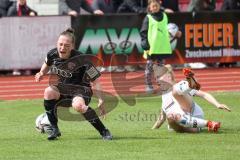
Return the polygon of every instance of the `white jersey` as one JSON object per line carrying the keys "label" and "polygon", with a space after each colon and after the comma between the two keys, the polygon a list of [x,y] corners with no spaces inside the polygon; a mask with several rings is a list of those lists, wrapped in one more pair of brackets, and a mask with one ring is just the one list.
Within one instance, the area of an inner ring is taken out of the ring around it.
{"label": "white jersey", "polygon": [[172,92],[168,92],[168,93],[162,95],[162,110],[164,111],[166,115],[173,113],[180,113],[180,114],[184,113],[180,106],[174,97],[173,98]]}
{"label": "white jersey", "polygon": [[[185,114],[190,114],[195,117],[202,118],[204,117],[204,115],[203,111],[200,106],[196,103],[194,101],[192,108],[192,113],[186,113],[184,112],[179,104],[175,98],[173,97],[172,92],[168,92],[168,93],[162,95],[162,110],[166,113],[164,114],[168,115],[172,113],[177,113],[182,115]],[[192,96],[196,94],[197,90],[194,90],[194,89],[190,91],[189,94],[190,95]]]}

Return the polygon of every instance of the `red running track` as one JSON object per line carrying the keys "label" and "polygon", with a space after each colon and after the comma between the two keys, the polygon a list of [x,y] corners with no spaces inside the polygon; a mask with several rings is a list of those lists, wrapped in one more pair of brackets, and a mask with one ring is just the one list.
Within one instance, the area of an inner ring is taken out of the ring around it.
{"label": "red running track", "polygon": [[[34,76],[2,76],[0,79],[0,100],[30,99],[39,98],[43,97],[44,88],[48,86],[48,78],[46,77],[42,82],[38,83],[34,82]],[[194,70],[197,79],[201,84],[202,90],[209,91],[223,91],[221,92],[230,91],[240,91],[240,68],[215,68],[211,69]],[[100,78],[103,90],[112,94],[116,95],[129,94],[144,93],[144,71],[137,71],[139,72],[123,73],[104,73]],[[180,80],[184,78],[181,70],[175,70],[176,80]]]}

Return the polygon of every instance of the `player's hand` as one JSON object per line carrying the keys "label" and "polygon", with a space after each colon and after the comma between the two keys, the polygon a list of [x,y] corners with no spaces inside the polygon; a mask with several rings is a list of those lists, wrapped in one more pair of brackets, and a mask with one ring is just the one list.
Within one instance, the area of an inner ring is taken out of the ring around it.
{"label": "player's hand", "polygon": [[95,10],[94,13],[96,15],[104,15],[104,12],[100,10]]}
{"label": "player's hand", "polygon": [[36,14],[35,13],[31,11],[29,14],[29,16],[36,16]]}
{"label": "player's hand", "polygon": [[149,54],[149,50],[144,50],[143,57],[144,59],[148,59],[147,58]]}
{"label": "player's hand", "polygon": [[232,110],[230,109],[229,109],[227,105],[223,104],[219,104],[217,107],[218,109],[222,109],[230,112]]}
{"label": "player's hand", "polygon": [[162,126],[163,122],[162,124],[161,120],[157,120],[153,126],[152,125],[152,129],[158,129]]}
{"label": "player's hand", "polygon": [[68,15],[72,16],[77,17],[78,13],[76,11],[72,10],[73,11],[69,11],[68,14]]}
{"label": "player's hand", "polygon": [[98,107],[99,107],[100,111],[100,115],[104,120],[106,117],[106,112],[104,104],[104,101],[101,99],[99,99]]}
{"label": "player's hand", "polygon": [[163,10],[165,11],[163,12],[169,13],[173,13],[175,12],[171,9],[167,8]]}
{"label": "player's hand", "polygon": [[39,73],[36,73],[35,77],[35,81],[38,82],[40,82],[43,78],[43,73],[41,72],[37,72]]}

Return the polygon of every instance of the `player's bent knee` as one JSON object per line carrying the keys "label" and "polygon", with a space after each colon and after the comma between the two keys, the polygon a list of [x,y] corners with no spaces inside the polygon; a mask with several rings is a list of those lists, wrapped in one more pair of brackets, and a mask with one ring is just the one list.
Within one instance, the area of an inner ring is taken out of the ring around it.
{"label": "player's bent knee", "polygon": [[189,128],[190,127],[189,123],[190,119],[189,115],[183,114],[184,115],[178,114],[180,115],[175,115],[175,119],[177,123],[181,126]]}
{"label": "player's bent knee", "polygon": [[168,123],[170,127],[171,128],[176,132],[182,133],[183,131],[184,133],[184,128],[177,123],[174,119],[167,119],[168,121]]}
{"label": "player's bent knee", "polygon": [[167,119],[170,119],[168,120],[179,122],[177,121],[181,120],[181,117],[182,115],[178,113],[172,113],[167,115]]}
{"label": "player's bent knee", "polygon": [[167,118],[167,120],[169,124],[174,123],[175,123],[175,120],[172,118]]}
{"label": "player's bent knee", "polygon": [[181,126],[185,126],[188,120],[187,117],[178,113],[171,113],[173,114],[169,114],[167,117],[169,123],[176,123],[180,125]]}
{"label": "player's bent knee", "polygon": [[72,106],[77,112],[84,113],[87,111],[88,107],[89,106],[86,106],[84,99],[81,97],[76,97],[74,98],[73,99]]}
{"label": "player's bent knee", "polygon": [[87,106],[85,105],[73,105],[74,110],[78,111],[76,112],[85,113],[87,110]]}
{"label": "player's bent knee", "polygon": [[48,100],[55,99],[59,99],[60,95],[59,90],[58,92],[57,88],[49,87],[47,87],[44,92],[44,99]]}
{"label": "player's bent knee", "polygon": [[175,121],[179,122],[182,118],[182,115],[180,114],[175,114],[174,117]]}
{"label": "player's bent knee", "polygon": [[168,121],[175,121],[174,116],[173,114],[168,114],[167,117]]}

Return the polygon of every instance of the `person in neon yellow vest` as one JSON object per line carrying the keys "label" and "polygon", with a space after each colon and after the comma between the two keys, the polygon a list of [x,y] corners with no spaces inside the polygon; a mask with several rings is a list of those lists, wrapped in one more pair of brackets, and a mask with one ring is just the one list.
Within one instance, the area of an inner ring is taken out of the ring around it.
{"label": "person in neon yellow vest", "polygon": [[[172,55],[172,51],[171,46],[167,24],[168,26],[168,18],[166,14],[160,9],[161,5],[161,0],[160,2],[156,0],[150,0],[148,4],[148,13],[144,19],[141,29],[140,33],[141,37],[141,43],[143,50],[144,48],[144,53],[143,57],[148,60],[147,61],[147,62],[145,70],[145,78],[146,90],[149,94],[153,92],[153,86],[151,80],[152,75],[153,71],[152,67],[153,65],[153,61],[156,61],[159,65],[163,64],[162,60],[171,56]],[[177,36],[181,36],[181,32],[175,35]]]}

